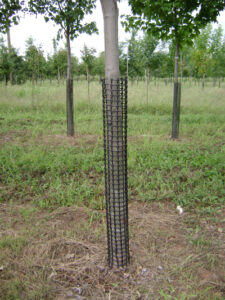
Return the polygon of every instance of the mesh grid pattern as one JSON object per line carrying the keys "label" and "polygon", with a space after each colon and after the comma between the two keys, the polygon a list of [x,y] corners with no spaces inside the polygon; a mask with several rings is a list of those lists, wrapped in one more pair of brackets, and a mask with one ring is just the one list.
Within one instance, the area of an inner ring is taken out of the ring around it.
{"label": "mesh grid pattern", "polygon": [[128,199],[127,176],[127,79],[122,79],[108,81],[104,80],[102,81],[103,93],[103,117],[104,139],[104,151],[105,173],[105,188],[106,206],[107,228],[108,254],[108,262],[110,267],[116,266],[121,268],[129,264],[129,243],[128,220]]}

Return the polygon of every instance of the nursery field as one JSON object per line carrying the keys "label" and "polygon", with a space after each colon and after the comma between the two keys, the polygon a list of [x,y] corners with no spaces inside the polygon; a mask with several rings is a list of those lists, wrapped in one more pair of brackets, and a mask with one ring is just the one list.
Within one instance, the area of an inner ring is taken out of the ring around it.
{"label": "nursery field", "polygon": [[[106,228],[104,194],[104,175],[101,83],[91,82],[91,99],[88,103],[87,85],[85,81],[74,81],[75,123],[75,137],[66,137],[65,85],[58,86],[56,82],[46,82],[36,85],[33,98],[31,84],[10,87],[0,86],[0,299],[12,300],[55,299],[151,299],[195,299],[222,300],[225,296],[225,113],[225,83],[221,82],[221,87],[213,87],[212,82],[207,82],[204,90],[194,82],[184,82],[182,90],[180,136],[178,140],[171,140],[172,104],[173,86],[159,80],[150,84],[148,105],[146,101],[146,88],[144,82],[129,83],[128,102],[128,163],[129,217],[131,263],[128,269],[112,269],[107,268]],[[176,209],[177,205],[183,206],[184,213],[180,215]]]}

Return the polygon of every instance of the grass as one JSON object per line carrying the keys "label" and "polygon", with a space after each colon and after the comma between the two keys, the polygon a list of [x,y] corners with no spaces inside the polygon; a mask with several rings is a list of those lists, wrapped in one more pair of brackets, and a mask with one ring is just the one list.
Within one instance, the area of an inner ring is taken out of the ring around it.
{"label": "grass", "polygon": [[[224,181],[225,167],[224,163],[225,151],[224,135],[225,131],[225,121],[224,82],[221,88],[213,88],[209,81],[204,91],[198,86],[185,83],[182,92],[182,102],[180,136],[178,141],[170,140],[172,107],[172,86],[159,81],[150,85],[150,103],[146,105],[146,90],[143,82],[129,86],[128,105],[128,153],[131,251],[132,261],[129,270],[118,272],[106,268],[104,180],[101,97],[101,85],[96,82],[91,82],[91,104],[88,105],[86,81],[75,83],[74,89],[75,111],[75,138],[66,137],[65,102],[65,86],[59,86],[45,82],[35,88],[35,96],[31,100],[31,85],[7,87],[0,86],[0,279],[3,283],[0,287],[0,299],[65,299],[81,295],[87,299],[161,299],[222,299],[225,290],[224,281],[224,226],[225,222],[224,207],[225,190]],[[185,212],[183,216],[179,216],[176,211],[176,205],[181,205]]]}

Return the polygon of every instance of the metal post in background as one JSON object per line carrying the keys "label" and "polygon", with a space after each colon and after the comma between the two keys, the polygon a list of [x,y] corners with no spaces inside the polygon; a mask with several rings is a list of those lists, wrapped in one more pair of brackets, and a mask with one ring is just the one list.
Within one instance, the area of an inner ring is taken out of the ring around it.
{"label": "metal post in background", "polygon": [[103,99],[103,116],[104,138],[104,151],[105,173],[105,187],[106,207],[107,229],[108,253],[108,262],[110,267],[116,266],[121,268],[129,264],[129,243],[128,220],[128,199],[127,176],[127,79],[117,79],[119,80],[102,81]]}

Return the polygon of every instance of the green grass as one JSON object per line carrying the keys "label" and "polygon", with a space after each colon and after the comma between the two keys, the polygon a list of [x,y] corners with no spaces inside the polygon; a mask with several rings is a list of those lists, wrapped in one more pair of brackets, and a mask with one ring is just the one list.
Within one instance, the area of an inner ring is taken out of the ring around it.
{"label": "green grass", "polygon": [[[0,176],[1,188],[0,201],[30,201],[39,207],[64,206],[75,204],[99,208],[103,207],[102,199],[104,193],[103,168],[101,93],[101,85],[95,82],[91,84],[91,105],[88,105],[86,86],[86,82],[75,82],[74,92],[75,104],[75,130],[81,140],[83,135],[95,135],[96,143],[83,143],[76,145],[63,141],[66,130],[65,109],[65,87],[47,83],[36,87],[35,99],[31,100],[31,89],[30,84],[5,88],[0,86],[0,132],[2,139],[0,154]],[[225,125],[224,121],[225,103],[223,98],[224,88],[216,88],[208,87],[203,91],[198,87],[184,85],[182,93],[182,109],[181,114],[180,137],[178,141],[170,141],[172,101],[172,85],[165,86],[160,80],[156,86],[152,83],[150,89],[150,105],[146,105],[145,87],[143,83],[129,87],[128,103],[128,134],[131,136],[128,149],[129,157],[128,163],[129,169],[129,198],[142,201],[171,201],[189,207],[197,207],[201,208],[219,206],[223,204],[224,196],[224,164],[225,150],[224,141]],[[52,145],[48,138],[59,135],[59,141],[58,145]]]}
{"label": "green grass", "polygon": [[[129,191],[131,264],[130,269],[125,272],[106,272],[100,270],[106,263],[106,226],[105,222],[103,142],[101,85],[97,82],[91,82],[91,105],[87,102],[87,82],[74,82],[75,124],[75,138],[66,137],[65,85],[59,86],[46,82],[35,87],[35,97],[31,98],[31,85],[0,87],[0,298],[8,300],[56,299],[57,296],[68,299],[67,293],[82,287],[82,295],[95,299],[116,298],[124,293],[124,299],[136,299],[142,297],[148,299],[207,299],[222,300],[224,292],[224,230],[225,166],[224,162],[225,152],[225,119],[224,82],[221,88],[213,88],[209,81],[203,92],[200,86],[184,84],[182,91],[180,138],[176,141],[170,140],[172,116],[172,85],[165,86],[163,79],[155,83],[151,81],[149,106],[146,102],[146,88],[143,82],[129,86],[128,101],[128,186]],[[184,215],[178,215],[175,208],[178,204],[184,207]],[[144,270],[151,275],[146,278]],[[74,259],[67,258],[74,254]]]}

